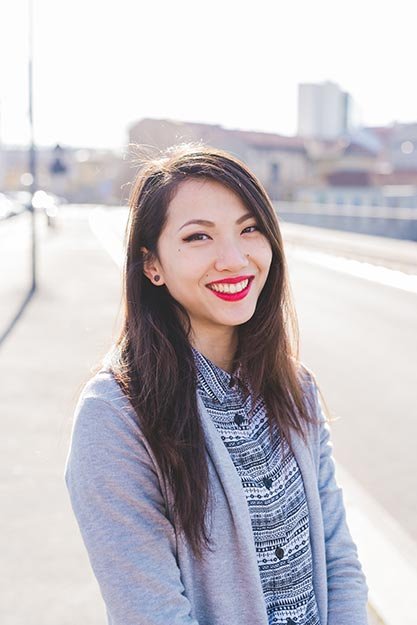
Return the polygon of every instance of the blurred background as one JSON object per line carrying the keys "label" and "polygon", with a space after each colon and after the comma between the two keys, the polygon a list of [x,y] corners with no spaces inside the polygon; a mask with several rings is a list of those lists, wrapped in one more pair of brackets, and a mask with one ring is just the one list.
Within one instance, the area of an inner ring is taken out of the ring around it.
{"label": "blurred background", "polygon": [[343,487],[348,519],[370,587],[369,623],[415,625],[417,576],[416,394],[417,390],[417,93],[414,80],[415,28],[409,0],[380,3],[293,0],[292,4],[261,0],[255,4],[234,1],[202,3],[180,0],[174,2],[3,0],[0,6],[0,308],[1,521],[0,618],[2,625],[97,625],[106,623],[104,607],[70,508],[63,477],[75,405],[82,387],[116,335],[120,324],[121,273],[127,200],[140,156],[177,143],[195,141],[226,149],[245,161],[263,183],[274,203],[284,239],[300,330],[300,357],[314,372],[334,420],[331,426],[339,484]]}

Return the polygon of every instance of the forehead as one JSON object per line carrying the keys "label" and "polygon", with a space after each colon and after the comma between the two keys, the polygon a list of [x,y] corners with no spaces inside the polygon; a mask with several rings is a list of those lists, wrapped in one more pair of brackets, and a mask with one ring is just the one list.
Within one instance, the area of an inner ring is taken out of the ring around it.
{"label": "forehead", "polygon": [[214,180],[208,179],[190,179],[180,183],[175,193],[168,206],[168,221],[172,223],[176,223],[188,217],[219,219],[223,217],[232,217],[234,219],[244,212],[248,212],[248,208],[238,194],[226,186]]}

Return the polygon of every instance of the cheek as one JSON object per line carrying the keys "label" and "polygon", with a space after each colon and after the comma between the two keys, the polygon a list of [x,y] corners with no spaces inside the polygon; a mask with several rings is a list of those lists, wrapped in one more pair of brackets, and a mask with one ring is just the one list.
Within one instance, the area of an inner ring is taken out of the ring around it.
{"label": "cheek", "polygon": [[265,244],[259,252],[258,259],[259,266],[262,271],[263,275],[262,286],[266,283],[269,273],[273,258],[272,250],[269,244]]}
{"label": "cheek", "polygon": [[252,248],[247,250],[249,254],[259,265],[263,269],[268,270],[270,266],[272,259],[272,249],[268,241],[264,240],[262,241],[258,241]]}
{"label": "cheek", "polygon": [[176,242],[174,244],[166,245],[161,251],[160,257],[165,280],[169,284],[173,285],[178,282],[179,284],[183,281],[187,279],[192,263],[186,248]]}
{"label": "cheek", "polygon": [[266,264],[267,262],[268,270],[268,272],[271,265],[273,257],[272,249],[270,247],[268,250]]}
{"label": "cheek", "polygon": [[204,249],[201,247],[198,249],[193,249],[181,248],[177,253],[172,264],[177,274],[181,274],[186,280],[194,282],[202,280],[215,261],[213,257],[213,251],[208,248]]}
{"label": "cheek", "polygon": [[181,252],[177,254],[173,261],[170,262],[168,271],[165,274],[166,285],[172,296],[183,300],[191,297],[195,297],[195,289],[200,287],[204,281],[206,274],[206,265],[200,266],[195,258],[191,259]]}

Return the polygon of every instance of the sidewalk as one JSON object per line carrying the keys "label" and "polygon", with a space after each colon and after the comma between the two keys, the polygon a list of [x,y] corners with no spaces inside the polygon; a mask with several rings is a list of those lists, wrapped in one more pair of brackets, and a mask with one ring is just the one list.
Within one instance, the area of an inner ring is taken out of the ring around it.
{"label": "sidewalk", "polygon": [[106,621],[104,607],[71,510],[63,478],[64,467],[72,424],[72,414],[79,391],[94,365],[105,352],[115,331],[120,299],[119,271],[91,233],[86,220],[64,218],[56,231],[47,231],[40,218],[39,255],[39,288],[12,332],[0,347],[0,400],[3,433],[1,440],[3,506],[2,511],[1,554],[2,564],[0,618],[1,625],[103,625]]}
{"label": "sidewalk", "polygon": [[[2,491],[7,505],[3,506],[1,555],[4,565],[0,584],[3,594],[0,606],[1,625],[102,625],[106,622],[105,609],[71,510],[63,478],[63,474],[71,430],[73,410],[81,387],[100,358],[106,351],[117,330],[120,299],[120,271],[90,230],[87,210],[83,219],[79,210],[72,215],[69,207],[64,212],[56,231],[48,230],[43,223],[39,230],[39,288],[13,330],[0,347],[0,403],[2,414]],[[370,614],[370,625],[380,625],[381,621]]]}

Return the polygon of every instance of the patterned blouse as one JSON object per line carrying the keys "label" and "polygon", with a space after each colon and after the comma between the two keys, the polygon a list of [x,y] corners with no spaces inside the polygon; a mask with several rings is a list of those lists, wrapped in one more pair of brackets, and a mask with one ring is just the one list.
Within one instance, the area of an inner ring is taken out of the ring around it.
{"label": "patterned blouse", "polygon": [[197,390],[227,449],[241,479],[248,505],[252,526],[259,570],[270,625],[320,625],[318,610],[312,583],[312,558],[309,537],[309,517],[302,478],[297,462],[285,440],[281,439],[278,428],[274,425],[274,435],[271,442],[265,406],[262,400],[258,400],[250,417],[251,397],[237,376],[229,374],[193,348],[193,352],[197,370]]}

